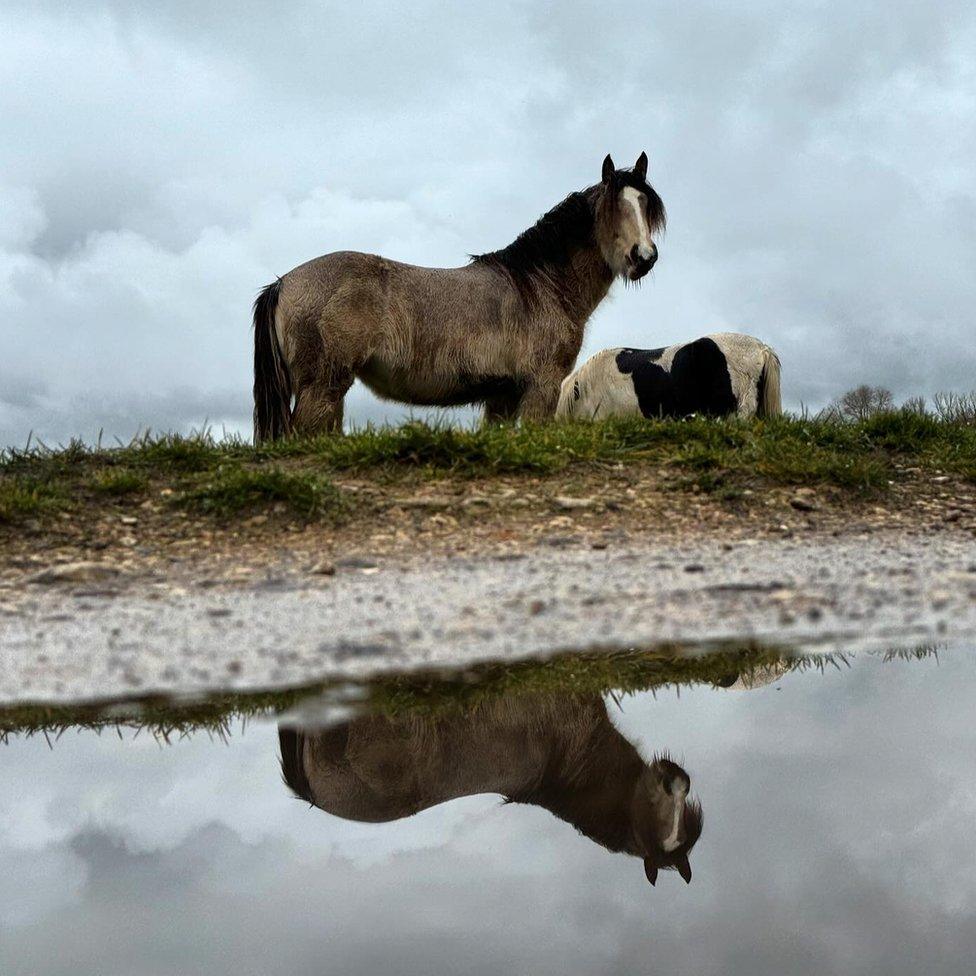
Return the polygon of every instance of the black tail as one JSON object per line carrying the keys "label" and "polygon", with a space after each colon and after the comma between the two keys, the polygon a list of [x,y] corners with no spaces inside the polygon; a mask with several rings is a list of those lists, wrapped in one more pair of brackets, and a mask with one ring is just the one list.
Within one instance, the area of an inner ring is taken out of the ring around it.
{"label": "black tail", "polygon": [[291,405],[292,393],[291,380],[280,349],[275,321],[282,279],[278,279],[261,291],[254,303],[253,315],[254,335],[254,440],[256,444],[288,436],[291,432]]}
{"label": "black tail", "polygon": [[303,760],[303,738],[294,728],[279,726],[279,739],[282,775],[285,782],[296,796],[310,803],[314,801]]}

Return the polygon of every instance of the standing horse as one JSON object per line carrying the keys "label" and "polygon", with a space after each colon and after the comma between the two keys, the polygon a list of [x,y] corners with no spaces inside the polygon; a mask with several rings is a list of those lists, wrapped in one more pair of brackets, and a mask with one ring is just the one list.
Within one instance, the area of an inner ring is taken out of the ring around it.
{"label": "standing horse", "polygon": [[368,715],[330,728],[304,730],[278,727],[284,780],[296,795],[336,817],[363,822],[389,822],[462,796],[496,792],[512,802],[541,806],[607,849],[641,857],[647,878],[653,886],[661,869],[675,869],[687,884],[692,879],[688,856],[703,830],[700,806],[689,797],[689,774],[664,755],[647,762],[611,722],[602,698],[596,695],[574,696],[514,696],[479,704],[465,714],[395,718]]}
{"label": "standing horse", "polygon": [[649,350],[616,347],[598,352],[563,381],[556,414],[558,418],[595,420],[633,416],[682,418],[692,414],[767,418],[781,414],[781,364],[774,350],[757,339],[740,333],[716,333],[691,342]]}
{"label": "standing horse", "polygon": [[617,276],[638,282],[658,260],[653,235],[665,225],[662,199],[646,181],[647,157],[643,152],[632,170],[616,170],[609,154],[604,161],[601,183],[568,196],[504,249],[474,257],[467,266],[451,269],[419,268],[374,255],[345,251],[324,255],[294,269],[263,290],[254,304],[254,421],[256,442],[291,434],[342,430],[343,399],[357,376],[380,397],[416,404],[443,406],[483,403],[487,420],[544,419],[554,416],[561,380],[570,371],[581,347],[585,325]]}

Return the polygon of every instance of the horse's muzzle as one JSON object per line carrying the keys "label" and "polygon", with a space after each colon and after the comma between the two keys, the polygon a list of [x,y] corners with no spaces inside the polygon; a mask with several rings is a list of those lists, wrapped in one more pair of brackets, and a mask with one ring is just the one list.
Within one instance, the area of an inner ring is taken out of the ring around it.
{"label": "horse's muzzle", "polygon": [[643,278],[653,267],[657,260],[656,255],[650,258],[644,259],[639,259],[635,262],[632,265],[629,277],[631,281],[637,281]]}
{"label": "horse's muzzle", "polygon": [[630,270],[629,277],[631,281],[638,281],[646,275],[656,263],[658,255],[657,248],[652,245],[653,249],[650,255],[645,257],[640,254],[638,246],[635,243],[628,256],[628,262],[630,266]]}

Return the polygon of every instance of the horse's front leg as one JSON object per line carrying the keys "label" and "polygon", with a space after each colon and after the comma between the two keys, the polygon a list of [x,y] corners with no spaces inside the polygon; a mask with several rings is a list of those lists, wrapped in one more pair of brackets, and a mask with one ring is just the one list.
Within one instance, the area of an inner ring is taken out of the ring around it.
{"label": "horse's front leg", "polygon": [[543,376],[538,376],[533,379],[524,392],[519,409],[519,417],[524,421],[536,423],[544,422],[554,418],[559,398],[562,376],[554,374],[547,374]]}
{"label": "horse's front leg", "polygon": [[499,394],[486,400],[484,406],[484,423],[489,424],[495,424],[513,422],[518,415],[522,399],[522,390],[518,390]]}

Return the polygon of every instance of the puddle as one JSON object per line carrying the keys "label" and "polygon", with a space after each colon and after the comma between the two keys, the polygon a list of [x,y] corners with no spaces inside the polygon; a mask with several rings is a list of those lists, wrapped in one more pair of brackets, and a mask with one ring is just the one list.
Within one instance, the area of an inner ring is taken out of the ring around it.
{"label": "puddle", "polygon": [[756,647],[674,658],[662,650],[610,657],[572,656],[450,675],[407,676],[367,686],[273,693],[182,703],[121,703],[108,710],[9,709],[0,719],[7,736],[0,746],[0,971],[4,976],[210,974],[579,974],[666,971],[671,974],[971,973],[976,940],[973,854],[976,658],[972,647],[951,646],[896,655],[866,653],[815,661]]}

